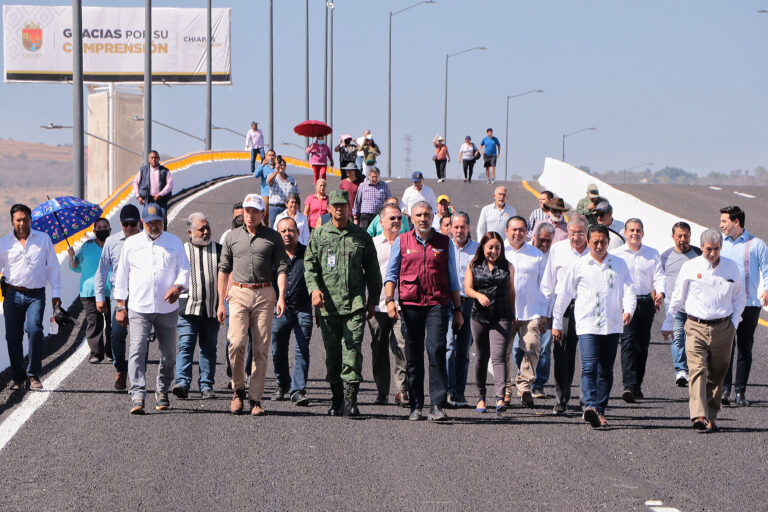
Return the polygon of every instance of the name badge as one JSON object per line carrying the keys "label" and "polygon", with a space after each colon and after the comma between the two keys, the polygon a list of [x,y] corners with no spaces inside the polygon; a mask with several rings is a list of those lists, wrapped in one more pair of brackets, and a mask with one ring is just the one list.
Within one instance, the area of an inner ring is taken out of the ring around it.
{"label": "name badge", "polygon": [[334,269],[336,266],[336,258],[334,253],[330,251],[327,257],[327,267],[330,269]]}

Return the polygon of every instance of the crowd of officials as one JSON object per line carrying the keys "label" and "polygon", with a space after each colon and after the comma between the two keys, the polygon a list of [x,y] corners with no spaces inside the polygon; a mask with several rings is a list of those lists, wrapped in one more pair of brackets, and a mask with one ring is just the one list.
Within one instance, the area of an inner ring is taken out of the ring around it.
{"label": "crowd of officials", "polygon": [[[692,427],[708,433],[718,431],[717,416],[722,404],[746,406],[753,339],[761,307],[768,305],[768,292],[758,290],[760,279],[768,283],[768,255],[764,242],[745,230],[745,214],[737,205],[720,209],[720,227],[702,232],[699,247],[691,244],[691,226],[679,221],[672,229],[672,247],[661,253],[643,243],[645,227],[640,217],[616,221],[610,204],[592,184],[569,219],[564,201],[546,190],[527,220],[508,204],[504,186],[495,187],[492,203],[482,209],[474,230],[469,214],[455,210],[448,195],[436,196],[417,170],[401,199],[394,197],[364,153],[362,166],[346,157],[340,189],[328,191],[323,169],[315,173],[315,193],[306,198],[303,213],[296,179],[287,175],[284,161],[249,134],[254,177],[261,179],[261,193],[249,193],[233,209],[232,227],[215,242],[207,216],[199,211],[186,218],[187,240],[165,231],[172,178],[154,150],[135,178],[133,191],[142,210],[129,203],[119,213],[122,231],[112,234],[106,218],[93,223],[93,237],[68,255],[70,269],[81,274],[80,286],[91,364],[111,359],[116,371],[114,388],[130,393],[132,415],[145,413],[148,344],[156,343],[160,353],[154,405],[157,410],[169,409],[171,393],[182,400],[190,395],[194,349],[199,346],[198,388],[202,398],[212,399],[219,326],[225,325],[231,412],[263,416],[267,361],[271,354],[277,387],[270,398],[306,406],[311,402],[306,390],[313,325],[320,329],[326,353],[326,377],[331,393],[330,416],[360,416],[357,398],[363,370],[362,342],[366,328],[370,332],[372,368],[377,394],[374,404],[387,404],[394,380],[394,402],[409,409],[409,420],[429,419],[444,422],[448,407],[473,407],[479,414],[491,410],[500,415],[517,399],[526,408],[547,397],[543,389],[552,374],[555,386],[554,415],[567,412],[578,349],[581,360],[580,412],[593,428],[607,427],[606,411],[613,382],[613,367],[620,348],[622,399],[629,404],[641,400],[653,320],[658,311],[665,316],[661,332],[670,342],[674,383],[688,387]],[[10,209],[13,232],[0,239],[0,259],[7,341],[14,389],[40,390],[45,285],[50,284],[53,307],[61,307],[60,268],[49,236],[30,228],[31,209],[18,203]],[[467,379],[471,369],[477,388],[473,402],[468,401]],[[24,331],[30,340],[26,365],[21,345]],[[288,362],[291,333],[294,339],[293,370]],[[494,382],[486,383],[490,363]]]}

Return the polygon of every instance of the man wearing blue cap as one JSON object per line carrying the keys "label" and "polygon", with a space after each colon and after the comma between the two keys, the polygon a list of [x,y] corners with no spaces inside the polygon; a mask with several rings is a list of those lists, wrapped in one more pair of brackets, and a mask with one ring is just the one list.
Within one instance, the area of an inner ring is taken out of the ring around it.
{"label": "man wearing blue cap", "polygon": [[[178,298],[182,291],[187,289],[190,265],[181,241],[176,235],[163,231],[163,210],[155,203],[145,203],[141,217],[144,227],[144,233],[131,237],[125,241],[116,273],[113,295],[116,301],[116,321],[121,326],[126,327],[130,321],[131,326],[128,368],[131,384],[129,391],[132,401],[131,414],[144,414],[144,402],[146,395],[146,364],[147,338],[153,326],[161,355],[156,385],[155,410],[162,411],[170,407],[168,395],[174,375],[177,342]],[[130,294],[130,307],[126,304]]]}
{"label": "man wearing blue cap", "polygon": [[404,191],[400,206],[402,211],[406,214],[410,216],[411,207],[415,204],[421,201],[427,202],[431,207],[433,212],[437,212],[437,204],[436,197],[433,190],[428,186],[424,184],[424,178],[421,171],[413,171],[412,178],[413,185],[409,187]]}

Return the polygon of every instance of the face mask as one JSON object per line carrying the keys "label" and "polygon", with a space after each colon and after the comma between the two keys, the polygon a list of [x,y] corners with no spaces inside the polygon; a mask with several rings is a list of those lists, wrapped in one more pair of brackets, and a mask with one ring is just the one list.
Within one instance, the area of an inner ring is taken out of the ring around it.
{"label": "face mask", "polygon": [[318,139],[318,144],[325,144],[325,141],[322,139]]}
{"label": "face mask", "polygon": [[95,230],[94,232],[97,239],[98,240],[103,242],[104,241],[110,236],[110,230],[105,230],[101,229],[99,230]]}

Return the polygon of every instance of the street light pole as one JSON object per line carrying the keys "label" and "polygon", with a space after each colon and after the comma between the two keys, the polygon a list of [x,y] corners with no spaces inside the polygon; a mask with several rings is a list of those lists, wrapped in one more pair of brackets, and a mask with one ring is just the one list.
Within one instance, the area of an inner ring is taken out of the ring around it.
{"label": "street light pole", "polygon": [[328,27],[328,5],[326,1],[324,12],[325,10],[325,21],[324,44],[324,72],[323,95],[323,122],[327,124],[328,120],[327,112],[328,108]]}
{"label": "street light pole", "polygon": [[[83,134],[101,141],[130,153],[141,157],[142,155],[138,152],[128,148],[115,143],[107,139],[85,131],[83,131]],[[59,129],[74,129],[74,126],[59,125],[55,125],[53,122],[48,125],[43,125],[39,127],[48,130]]]}
{"label": "street light pole", "polygon": [[85,198],[84,173],[84,139],[83,86],[82,27],[82,11],[81,0],[73,0],[73,44],[72,48],[73,62],[73,76],[72,80],[73,94],[73,123],[75,127],[73,131],[73,192],[76,197]]}
{"label": "street light pole", "polygon": [[269,87],[268,85],[269,107],[268,119],[269,127],[269,148],[274,150],[274,94],[273,83],[274,79],[273,74],[273,0],[269,0],[269,56],[268,60],[269,74]]}
{"label": "street light pole", "polygon": [[595,131],[596,129],[595,127],[592,127],[588,128],[584,128],[570,133],[564,134],[563,133],[562,140],[562,159],[561,161],[565,162],[565,139],[570,136],[573,135],[586,131]]}
{"label": "street light pole", "polygon": [[[333,2],[329,1],[327,4],[330,11],[330,39],[329,76],[329,118],[328,123],[333,129],[333,50],[334,29],[333,26],[334,11],[335,7]],[[331,145],[331,134],[329,134],[326,141]]]}
{"label": "street light pole", "polygon": [[529,94],[534,93],[543,93],[543,90],[530,90],[514,95],[508,95],[506,98],[506,118],[505,141],[505,174],[504,181],[507,181],[508,169],[508,161],[509,133],[509,100],[515,98]]}
{"label": "street light pole", "polygon": [[424,0],[397,11],[389,13],[388,46],[388,96],[387,131],[387,176],[391,178],[391,168],[392,146],[391,139],[392,135],[391,122],[391,108],[392,100],[391,96],[392,78],[392,17],[407,10],[422,4],[432,4],[437,2],[434,0]]}
{"label": "street light pole", "polygon": [[[305,0],[305,120],[309,120],[309,0]],[[305,136],[305,146],[309,146],[309,138]]]}
{"label": "street light pole", "polygon": [[144,124],[143,128],[144,132],[144,155],[146,156],[152,148],[151,139],[152,141],[152,128],[151,124],[152,114],[152,70],[151,23],[152,17],[151,8],[152,0],[145,0],[145,20],[144,63]]}
{"label": "street light pole", "polygon": [[[152,119],[151,122],[167,128],[171,130],[204,143],[206,142],[204,138],[198,137],[188,132],[179,129],[172,126],[156,120]],[[137,121],[143,121],[146,125],[147,121],[146,118],[141,118],[135,115],[134,120]]]}
{"label": "street light pole", "polygon": [[207,61],[206,64],[206,113],[205,136],[205,149],[210,152],[212,145],[212,57],[212,4],[212,0],[207,0],[207,18],[206,31],[207,29],[206,48]]}
{"label": "street light pole", "polygon": [[484,50],[488,49],[484,46],[478,46],[480,47],[475,47],[464,50],[450,54],[446,54],[445,65],[445,73],[444,96],[444,121],[443,136],[446,140],[446,144],[448,143],[447,128],[447,111],[448,99],[447,101],[448,93],[448,64],[449,58],[458,55],[476,50]]}

